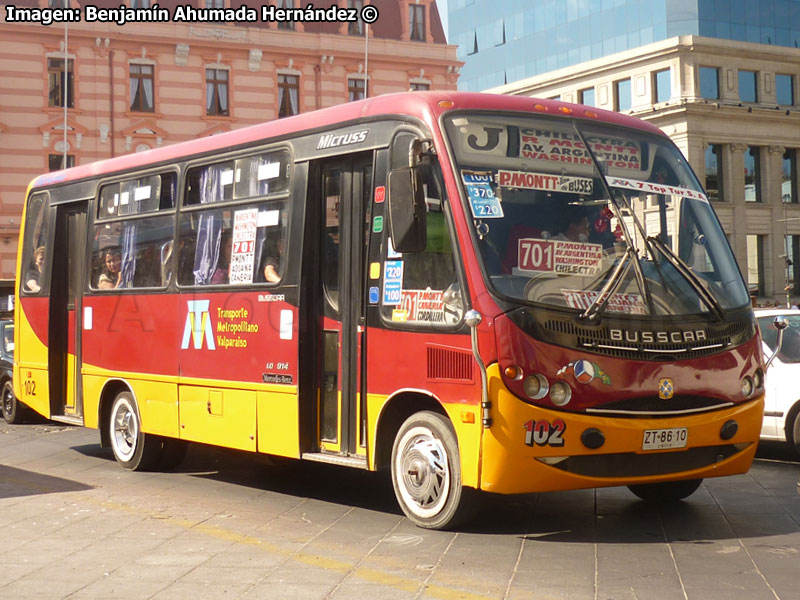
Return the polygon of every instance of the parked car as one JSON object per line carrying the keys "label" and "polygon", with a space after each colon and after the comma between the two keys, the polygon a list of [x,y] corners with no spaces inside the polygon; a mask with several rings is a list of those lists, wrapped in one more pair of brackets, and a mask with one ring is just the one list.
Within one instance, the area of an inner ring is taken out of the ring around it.
{"label": "parked car", "polygon": [[5,420],[11,424],[20,422],[28,409],[18,401],[14,393],[12,381],[14,342],[14,323],[10,320],[0,320],[0,387],[2,398],[2,413]]}
{"label": "parked car", "polygon": [[800,454],[800,386],[798,382],[800,378],[800,310],[771,308],[769,309],[756,309],[755,314],[762,336],[765,360],[771,356],[777,343],[777,330],[773,324],[774,318],[780,314],[788,319],[788,326],[784,331],[781,350],[766,373],[765,386],[765,411],[760,439],[787,442]]}

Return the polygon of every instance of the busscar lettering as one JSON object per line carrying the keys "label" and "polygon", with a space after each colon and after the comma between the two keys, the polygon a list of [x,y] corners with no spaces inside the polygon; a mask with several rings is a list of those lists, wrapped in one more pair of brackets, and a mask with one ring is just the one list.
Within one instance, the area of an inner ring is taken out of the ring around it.
{"label": "busscar lettering", "polygon": [[637,331],[617,329],[610,329],[609,332],[611,340],[615,341],[631,343],[678,343],[703,342],[707,341],[707,332],[701,329],[697,330],[663,331]]}

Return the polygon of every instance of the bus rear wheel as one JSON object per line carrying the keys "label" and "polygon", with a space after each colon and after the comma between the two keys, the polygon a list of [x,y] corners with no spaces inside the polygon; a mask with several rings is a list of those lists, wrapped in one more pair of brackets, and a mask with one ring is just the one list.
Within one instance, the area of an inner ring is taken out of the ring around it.
{"label": "bus rear wheel", "polygon": [[438,413],[425,411],[413,415],[406,420],[397,433],[392,450],[391,469],[393,487],[400,506],[408,518],[418,526],[431,529],[440,529],[455,525],[465,519],[469,508],[461,482],[460,461],[456,436],[448,420]]}
{"label": "bus rear wheel", "polygon": [[668,503],[685,499],[697,490],[703,481],[702,479],[690,479],[677,481],[649,484],[630,485],[628,487],[635,495],[644,500],[650,502]]}
{"label": "bus rear wheel", "polygon": [[22,422],[28,416],[27,407],[20,402],[15,396],[11,380],[7,380],[3,385],[0,393],[2,397],[2,413],[3,417],[8,424],[17,424]]}
{"label": "bus rear wheel", "polygon": [[158,436],[146,434],[141,429],[141,423],[137,406],[135,400],[130,392],[122,392],[116,396],[113,402],[108,423],[111,444],[115,459],[123,468],[131,470],[150,470],[156,467],[161,457],[163,446],[163,440]]}

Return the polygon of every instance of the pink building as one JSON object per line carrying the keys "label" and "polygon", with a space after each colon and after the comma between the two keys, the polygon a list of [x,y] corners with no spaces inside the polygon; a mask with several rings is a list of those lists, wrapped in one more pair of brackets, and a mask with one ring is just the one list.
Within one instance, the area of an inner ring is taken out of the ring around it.
{"label": "pink building", "polygon": [[[14,15],[2,6],[0,61],[0,280],[13,279],[19,227],[26,186],[35,175],[60,168],[65,155],[70,166],[183,141],[360,98],[410,89],[455,90],[460,63],[456,58],[456,47],[447,45],[434,0],[371,0],[380,17],[368,27],[363,21],[271,21],[284,8],[307,8],[308,1],[276,0],[252,5],[252,11],[239,10],[239,0],[194,0],[189,8],[177,0],[151,4],[149,0],[97,0],[93,2],[69,2],[70,11],[32,10],[63,6],[62,0],[17,0]],[[323,0],[318,8],[354,9],[360,16],[364,0]],[[17,19],[49,17],[59,18],[80,17],[80,22],[44,24]],[[92,7],[117,11],[95,15]],[[93,15],[113,20],[87,22]]]}

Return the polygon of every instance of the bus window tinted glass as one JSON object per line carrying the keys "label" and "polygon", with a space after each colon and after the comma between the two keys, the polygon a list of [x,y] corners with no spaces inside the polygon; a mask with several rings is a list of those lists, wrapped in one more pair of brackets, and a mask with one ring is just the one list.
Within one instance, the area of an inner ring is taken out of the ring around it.
{"label": "bus window tinted glass", "polygon": [[29,201],[26,216],[26,226],[24,246],[25,257],[23,261],[23,281],[21,287],[22,292],[26,294],[33,294],[44,293],[44,283],[45,263],[47,256],[46,248],[47,236],[47,212],[48,204],[46,195],[38,194],[31,197]]}
{"label": "bus window tinted glass", "polygon": [[189,171],[187,178],[186,205],[194,205],[234,200],[277,194],[288,191],[290,162],[288,152],[279,151],[227,161],[195,168]]}
{"label": "bus window tinted glass", "polygon": [[168,173],[161,175],[153,175],[106,185],[101,188],[98,211],[98,219],[130,215],[172,209],[175,205],[176,173]]}
{"label": "bus window tinted glass", "polygon": [[182,216],[178,241],[178,284],[187,286],[202,285],[248,285],[260,283],[276,283],[280,281],[283,271],[287,216],[286,205],[283,201],[190,212]]}
{"label": "bus window tinted glass", "polygon": [[173,246],[174,224],[174,215],[169,215],[111,222],[99,223],[95,226],[93,237],[92,270],[90,282],[92,289],[99,290],[142,288],[159,288],[167,286],[170,279],[170,260]]}

